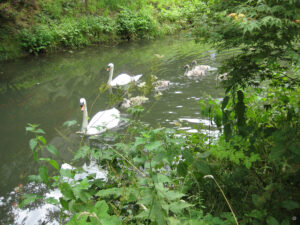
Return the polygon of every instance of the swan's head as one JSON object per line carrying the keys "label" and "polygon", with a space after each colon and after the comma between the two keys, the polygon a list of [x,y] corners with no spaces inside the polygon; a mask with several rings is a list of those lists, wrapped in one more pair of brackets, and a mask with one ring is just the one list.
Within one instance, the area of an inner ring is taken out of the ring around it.
{"label": "swan's head", "polygon": [[80,103],[81,111],[84,111],[86,105],[86,101],[85,98],[80,98]]}
{"label": "swan's head", "polygon": [[197,61],[195,60],[192,61],[192,65],[194,68],[197,64]]}
{"label": "swan's head", "polygon": [[184,68],[187,70],[191,69],[190,68],[190,67],[187,63],[187,66],[186,64]]}
{"label": "swan's head", "polygon": [[113,67],[114,69],[114,64],[113,63],[109,63],[107,69],[105,70],[110,71]]}

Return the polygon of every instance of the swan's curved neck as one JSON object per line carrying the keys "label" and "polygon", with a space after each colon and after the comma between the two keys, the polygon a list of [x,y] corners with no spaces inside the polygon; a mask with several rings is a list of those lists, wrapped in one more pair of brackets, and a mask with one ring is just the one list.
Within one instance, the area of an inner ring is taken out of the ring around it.
{"label": "swan's curved neck", "polygon": [[111,67],[109,73],[109,79],[107,83],[109,85],[110,85],[112,80],[114,67]]}
{"label": "swan's curved neck", "polygon": [[82,129],[81,127],[82,132],[83,132],[85,133],[87,129],[88,123],[88,114],[87,107],[85,104],[83,114]]}

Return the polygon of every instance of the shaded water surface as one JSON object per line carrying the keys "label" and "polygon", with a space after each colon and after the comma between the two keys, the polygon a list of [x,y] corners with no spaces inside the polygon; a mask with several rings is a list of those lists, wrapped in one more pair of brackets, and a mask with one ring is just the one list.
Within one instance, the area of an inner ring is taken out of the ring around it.
{"label": "shaded water surface", "polygon": [[[108,63],[113,62],[115,66],[114,75],[124,72],[130,74],[144,74],[140,81],[144,81],[152,74],[161,79],[170,81],[171,85],[157,101],[152,97],[150,102],[144,104],[148,112],[141,119],[154,126],[158,125],[172,127],[179,122],[183,124],[181,129],[193,131],[194,127],[210,125],[209,121],[201,117],[198,101],[210,95],[214,98],[222,98],[224,91],[216,85],[216,79],[217,71],[208,72],[205,77],[198,79],[190,79],[184,76],[184,65],[189,64],[195,59],[202,64],[207,64],[217,68],[222,64],[222,60],[235,52],[231,51],[221,54],[217,53],[208,46],[203,46],[186,39],[175,37],[161,40],[132,43],[127,43],[113,47],[92,47],[77,51],[38,57],[32,57],[2,64],[0,66],[1,80],[0,93],[0,132],[1,138],[0,157],[0,222],[5,224],[15,220],[15,224],[38,224],[36,216],[45,213],[41,208],[33,208],[26,210],[20,210],[13,205],[18,192],[18,185],[26,182],[26,176],[37,173],[37,166],[32,157],[28,142],[32,135],[24,133],[27,123],[40,124],[41,128],[45,130],[47,142],[54,145],[59,149],[62,162],[72,159],[72,152],[76,150],[76,144],[81,140],[75,133],[82,121],[82,114],[79,107],[79,97],[86,97],[89,108],[89,114],[93,115],[97,112],[108,107],[108,95],[102,95],[95,101],[100,86],[107,82],[108,74],[105,70]],[[65,128],[62,123],[71,120],[78,120],[78,126],[75,130]],[[30,190],[41,187],[25,186]],[[125,114],[126,110],[119,109]]]}

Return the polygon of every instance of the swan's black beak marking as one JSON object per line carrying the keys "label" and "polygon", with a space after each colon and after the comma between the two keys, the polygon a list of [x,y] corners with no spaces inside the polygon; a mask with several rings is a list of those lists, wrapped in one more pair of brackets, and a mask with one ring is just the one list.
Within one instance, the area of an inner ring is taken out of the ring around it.
{"label": "swan's black beak marking", "polygon": [[81,111],[84,111],[84,104],[82,103],[80,103]]}

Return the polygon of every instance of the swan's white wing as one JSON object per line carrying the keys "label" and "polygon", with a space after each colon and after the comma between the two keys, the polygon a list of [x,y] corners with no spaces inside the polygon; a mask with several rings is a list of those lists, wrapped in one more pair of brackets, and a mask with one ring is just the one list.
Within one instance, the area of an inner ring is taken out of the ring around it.
{"label": "swan's white wing", "polygon": [[112,109],[98,112],[92,119],[89,123],[87,129],[87,135],[92,135],[99,134],[104,132],[108,129],[114,128],[114,127],[118,126],[118,124],[120,120],[120,112],[116,109],[114,108]]}
{"label": "swan's white wing", "polygon": [[131,75],[130,77],[128,74],[121,74],[119,75],[115,78],[112,80],[110,85],[113,86],[120,86],[128,84],[132,81]]}

